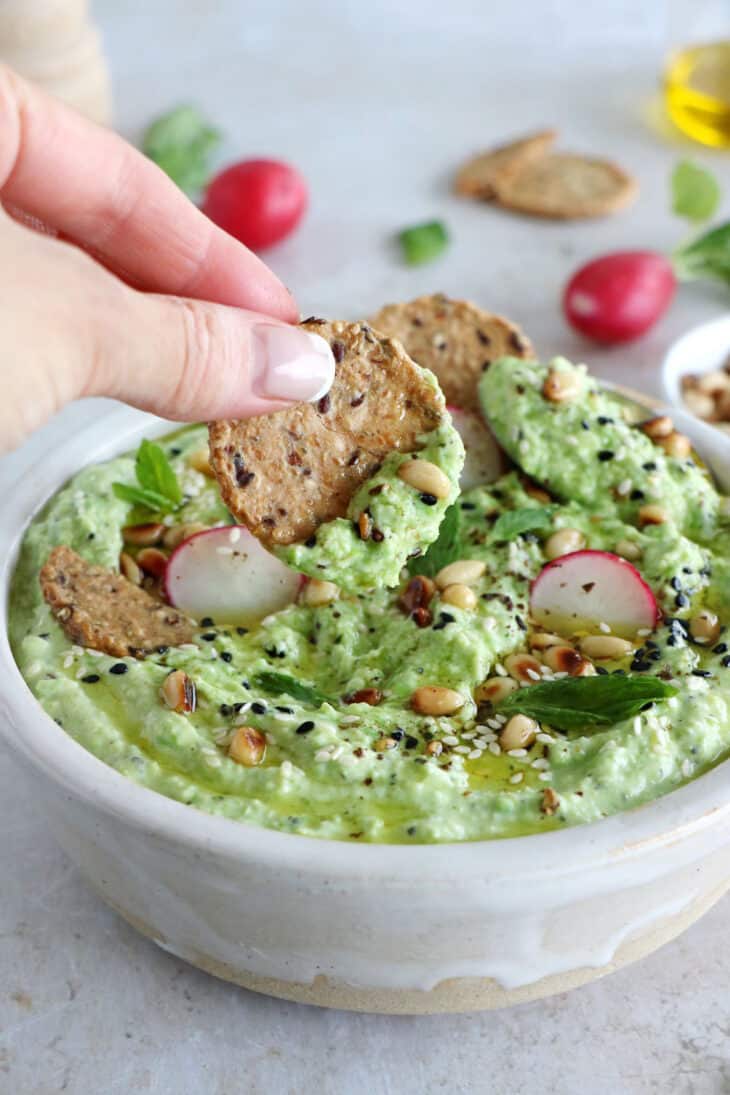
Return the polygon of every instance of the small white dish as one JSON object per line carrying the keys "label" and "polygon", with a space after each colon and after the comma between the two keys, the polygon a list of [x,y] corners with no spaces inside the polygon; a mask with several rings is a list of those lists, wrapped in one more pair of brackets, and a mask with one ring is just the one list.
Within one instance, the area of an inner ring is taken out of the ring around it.
{"label": "small white dish", "polygon": [[665,400],[672,406],[684,408],[684,402],[682,392],[682,377],[691,374],[701,374],[722,368],[730,357],[730,313],[721,317],[693,328],[673,343],[665,357],[662,368],[662,387]]}

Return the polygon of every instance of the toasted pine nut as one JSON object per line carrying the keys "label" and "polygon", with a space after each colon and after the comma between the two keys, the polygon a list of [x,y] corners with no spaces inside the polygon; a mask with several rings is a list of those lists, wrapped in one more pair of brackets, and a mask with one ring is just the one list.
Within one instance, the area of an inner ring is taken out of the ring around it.
{"label": "toasted pine nut", "polygon": [[531,655],[526,653],[515,653],[504,659],[504,665],[511,677],[518,681],[526,683],[536,683],[543,678],[540,671],[541,666],[539,661]]}
{"label": "toasted pine nut", "polygon": [[616,636],[604,635],[591,635],[583,638],[579,644],[581,652],[593,660],[617,660],[633,652],[634,646],[631,642]]}
{"label": "toasted pine nut", "polygon": [[399,604],[408,615],[416,610],[427,608],[435,592],[436,587],[433,580],[423,575],[418,575],[411,578],[399,598]]}
{"label": "toasted pine nut", "polygon": [[712,370],[712,371],[702,374],[697,379],[697,388],[704,393],[712,395],[730,389],[730,376],[725,370]]}
{"label": "toasted pine nut", "polygon": [[533,719],[521,714],[516,714],[509,719],[500,733],[498,738],[500,747],[506,752],[513,749],[526,748],[534,743],[536,735],[539,730],[539,724]]}
{"label": "toasted pine nut", "polygon": [[188,523],[186,524],[174,525],[167,529],[163,537],[163,546],[171,551],[185,540],[199,533],[207,530],[209,526],[199,523]]}
{"label": "toasted pine nut", "polygon": [[549,560],[553,560],[563,555],[582,550],[585,546],[586,542],[584,535],[580,530],[573,528],[561,528],[549,536],[544,545],[545,554]]}
{"label": "toasted pine nut", "polygon": [[549,816],[553,815],[559,807],[560,803],[559,797],[553,788],[548,787],[543,790],[542,802],[540,807],[541,812]]}
{"label": "toasted pine nut", "polygon": [[263,761],[266,751],[266,739],[264,734],[258,729],[248,726],[242,726],[237,728],[228,748],[228,756],[237,763],[247,767],[256,767]]}
{"label": "toasted pine nut", "polygon": [[207,446],[190,453],[187,458],[187,462],[192,469],[210,478],[214,478],[214,473],[209,460],[209,451]]}
{"label": "toasted pine nut", "polygon": [[640,507],[638,513],[639,521],[641,525],[659,525],[667,522],[669,518],[667,511],[662,506],[650,503]]}
{"label": "toasted pine nut", "polygon": [[690,620],[689,627],[690,633],[695,640],[705,643],[714,643],[719,636],[721,628],[719,620],[716,614],[704,608]]}
{"label": "toasted pine nut", "polygon": [[339,595],[339,589],[337,585],[331,582],[312,578],[302,588],[299,598],[300,602],[306,605],[314,607],[328,604],[338,599]]}
{"label": "toasted pine nut", "polygon": [[389,736],[384,736],[373,742],[373,747],[376,751],[381,752],[393,749],[397,746],[397,740]]}
{"label": "toasted pine nut", "polygon": [[142,572],[132,556],[123,551],[120,556],[120,571],[124,577],[134,585],[141,585],[142,579]]}
{"label": "toasted pine nut", "polygon": [[167,563],[167,556],[157,548],[151,547],[145,548],[139,552],[136,558],[137,565],[146,573],[157,579],[161,578],[165,570]]}
{"label": "toasted pine nut", "polygon": [[658,441],[659,439],[668,437],[674,430],[674,423],[670,416],[665,415],[661,415],[642,422],[639,426],[645,434],[653,440]]}
{"label": "toasted pine nut", "polygon": [[518,685],[517,681],[510,677],[506,677],[494,676],[487,679],[475,689],[474,698],[477,703],[491,703],[496,705],[506,698],[506,696],[517,689]]}
{"label": "toasted pine nut", "polygon": [[557,403],[572,401],[580,395],[583,385],[582,377],[578,373],[559,370],[551,368],[543,384],[542,393],[547,400]]}
{"label": "toasted pine nut", "polygon": [[676,431],[674,431],[665,438],[661,438],[659,443],[666,453],[670,456],[678,458],[684,458],[690,455],[692,448],[691,440],[685,435]]}
{"label": "toasted pine nut", "polygon": [[531,648],[537,650],[545,650],[553,646],[565,645],[565,640],[561,637],[555,634],[544,632],[536,632],[531,634],[528,641]]}
{"label": "toasted pine nut", "polygon": [[193,680],[181,670],[173,670],[165,679],[161,688],[161,695],[167,706],[179,713],[189,714],[195,711],[197,703],[197,691]]}
{"label": "toasted pine nut", "polygon": [[528,480],[522,483],[526,494],[530,497],[544,505],[550,504],[553,500],[551,496],[548,492],[531,481]]}
{"label": "toasted pine nut", "polygon": [[573,677],[591,675],[590,663],[573,647],[567,644],[549,647],[543,654],[543,660],[553,671],[567,673]]}
{"label": "toasted pine nut", "polygon": [[438,740],[431,740],[426,746],[425,751],[428,756],[439,756],[443,751],[443,743]]}
{"label": "toasted pine nut", "polygon": [[122,534],[125,541],[136,546],[150,546],[159,543],[159,542],[166,530],[164,525],[160,523],[148,523],[131,526],[127,526],[122,529]]}
{"label": "toasted pine nut", "polygon": [[478,560],[458,560],[443,567],[435,576],[436,585],[441,589],[445,589],[448,585],[457,584],[470,585],[478,581],[486,571],[486,564]]}
{"label": "toasted pine nut", "polygon": [[715,401],[710,395],[698,390],[685,390],[684,395],[684,401],[686,406],[690,412],[699,417],[705,419],[711,418],[715,412]]}
{"label": "toasted pine nut", "polygon": [[466,585],[459,583],[455,583],[450,585],[442,592],[441,597],[442,602],[459,608],[465,611],[469,611],[473,610],[477,603],[477,596],[472,589]]}
{"label": "toasted pine nut", "polygon": [[411,698],[411,706],[416,712],[426,715],[449,715],[460,709],[464,703],[464,697],[458,692],[449,688],[437,686],[422,686],[414,691]]}
{"label": "toasted pine nut", "polygon": [[438,499],[444,499],[450,496],[451,490],[451,483],[443,471],[434,464],[428,461],[416,458],[404,461],[400,466],[397,473],[400,479],[418,491],[432,495]]}
{"label": "toasted pine nut", "polygon": [[627,539],[621,539],[616,544],[614,550],[616,554],[629,561],[637,561],[642,557],[643,551],[641,546]]}

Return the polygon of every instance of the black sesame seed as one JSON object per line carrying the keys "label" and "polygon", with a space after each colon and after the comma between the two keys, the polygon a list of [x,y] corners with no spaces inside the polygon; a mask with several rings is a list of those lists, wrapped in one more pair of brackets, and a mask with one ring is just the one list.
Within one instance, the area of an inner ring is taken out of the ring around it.
{"label": "black sesame seed", "polygon": [[232,713],[232,707],[226,703],[222,703],[219,707],[219,712],[222,717],[229,717]]}
{"label": "black sesame seed", "polygon": [[89,673],[81,678],[83,683],[90,684],[96,683],[100,680],[100,676],[95,673]]}
{"label": "black sesame seed", "polygon": [[583,420],[581,422],[581,426],[584,430],[589,431],[590,429],[590,425],[587,421]]}
{"label": "black sesame seed", "polygon": [[670,583],[671,588],[678,592],[680,591],[682,587],[680,579],[676,576],[671,578]]}
{"label": "black sesame seed", "polygon": [[265,704],[257,701],[251,704],[251,711],[255,713],[255,714],[264,715],[267,709]]}
{"label": "black sesame seed", "polygon": [[721,661],[721,663],[722,667],[726,668],[730,668],[730,654],[729,656],[723,657]]}
{"label": "black sesame seed", "polygon": [[438,622],[434,623],[432,630],[440,630],[445,628],[449,623],[454,622],[455,618],[453,615],[447,612],[440,612]]}
{"label": "black sesame seed", "polygon": [[608,675],[608,671],[605,667],[601,666],[596,666],[596,673],[599,675]]}
{"label": "black sesame seed", "polygon": [[250,684],[247,679],[243,679],[241,683],[244,689],[249,690],[250,688]]}
{"label": "black sesame seed", "polygon": [[404,738],[405,734],[404,730],[400,728],[397,728],[390,732],[390,736],[396,741],[400,741]]}
{"label": "black sesame seed", "polygon": [[200,622],[202,627],[214,627],[214,620],[211,616],[207,616],[202,618]]}
{"label": "black sesame seed", "polygon": [[159,655],[165,655],[169,651],[169,647],[165,645],[161,645],[156,648]]}
{"label": "black sesame seed", "polygon": [[418,739],[410,735],[405,737],[405,749],[415,749],[418,745]]}
{"label": "black sesame seed", "polygon": [[657,466],[656,462],[650,461],[643,464],[642,468],[647,471],[652,471],[656,470]]}
{"label": "black sesame seed", "polygon": [[616,669],[612,671],[612,675],[625,676],[626,676],[626,671],[623,669]]}
{"label": "black sesame seed", "polygon": [[725,654],[728,650],[728,644],[724,642],[717,645],[713,648],[713,653],[720,654]]}
{"label": "black sesame seed", "polygon": [[312,548],[316,546],[316,536],[313,535],[306,540],[303,544],[308,548]]}
{"label": "black sesame seed", "polygon": [[630,494],[630,499],[634,501],[644,500],[645,495],[643,491],[637,488],[632,490]]}
{"label": "black sesame seed", "polygon": [[432,506],[437,503],[437,497],[429,492],[424,492],[420,494],[420,499],[425,505]]}
{"label": "black sesame seed", "polygon": [[662,655],[660,650],[653,650],[648,653],[647,658],[651,661],[656,661],[660,660]]}
{"label": "black sesame seed", "polygon": [[312,731],[315,725],[313,721],[307,720],[298,726],[295,731],[297,735],[304,735]]}
{"label": "black sesame seed", "polygon": [[597,454],[598,460],[602,462],[606,462],[614,459],[614,452],[610,450],[600,450]]}
{"label": "black sesame seed", "polygon": [[462,502],[459,507],[464,511],[472,511],[476,509],[476,504],[471,502]]}
{"label": "black sesame seed", "polygon": [[711,676],[711,672],[709,670],[699,669],[692,670],[692,675],[699,677],[706,678]]}
{"label": "black sesame seed", "polygon": [[678,593],[675,599],[675,604],[677,608],[687,608],[690,604],[690,599],[686,595],[682,593]]}
{"label": "black sesame seed", "polygon": [[233,654],[227,651],[222,651],[220,654],[220,658],[226,663],[231,663],[233,658]]}
{"label": "black sesame seed", "polygon": [[200,635],[202,641],[210,642],[215,640],[217,636],[215,632],[209,632]]}
{"label": "black sesame seed", "polygon": [[598,416],[597,421],[599,425],[605,425],[614,423],[614,419],[604,416]]}
{"label": "black sesame seed", "polygon": [[632,671],[639,672],[643,672],[648,671],[651,667],[649,662],[636,657],[632,661],[630,667]]}
{"label": "black sesame seed", "polygon": [[682,572],[686,574],[691,574],[693,569],[689,566],[683,566],[682,568]]}
{"label": "black sesame seed", "polygon": [[244,627],[236,627],[236,632],[239,636],[243,636],[247,634],[248,633],[248,629]]}
{"label": "black sesame seed", "polygon": [[128,670],[128,665],[123,662],[119,662],[114,664],[109,668],[109,672],[114,675],[121,675],[125,674]]}
{"label": "black sesame seed", "polygon": [[294,713],[292,708],[285,706],[281,706],[277,705],[274,709],[278,712],[286,714],[290,714]]}

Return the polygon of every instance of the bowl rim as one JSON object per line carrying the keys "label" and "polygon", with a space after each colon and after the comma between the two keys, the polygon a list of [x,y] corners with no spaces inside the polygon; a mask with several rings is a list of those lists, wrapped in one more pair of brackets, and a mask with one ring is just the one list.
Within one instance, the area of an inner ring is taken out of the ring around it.
{"label": "bowl rim", "polygon": [[730,359],[730,312],[697,325],[685,332],[670,345],[664,357],[661,368],[661,385],[664,398],[672,408],[686,409],[681,390],[681,378],[690,373],[700,374],[711,370],[714,366],[706,365],[700,368],[692,364],[694,343],[725,337],[725,354]]}
{"label": "bowl rim", "polygon": [[[94,756],[55,723],[31,693],[11,653],[7,629],[9,587],[22,537],[33,516],[68,479],[86,465],[99,462],[132,447],[143,436],[156,436],[178,425],[126,407],[114,407],[67,439],[56,444],[50,430],[41,455],[29,473],[9,485],[4,504],[4,519],[0,526],[0,593],[4,613],[0,630],[0,665],[5,681],[0,701],[0,739],[64,792],[152,838],[167,840],[210,854],[256,862],[271,869],[394,882],[464,882],[480,877],[493,881],[565,877],[589,867],[647,854],[658,845],[675,844],[717,824],[721,817],[730,822],[730,760],[724,761],[694,781],[645,804],[603,819],[563,829],[509,838],[432,844],[357,843],[281,832],[200,811],[135,782]],[[730,475],[730,439],[711,429],[711,439]],[[699,421],[685,415],[691,431]],[[53,460],[47,458],[52,444]]]}

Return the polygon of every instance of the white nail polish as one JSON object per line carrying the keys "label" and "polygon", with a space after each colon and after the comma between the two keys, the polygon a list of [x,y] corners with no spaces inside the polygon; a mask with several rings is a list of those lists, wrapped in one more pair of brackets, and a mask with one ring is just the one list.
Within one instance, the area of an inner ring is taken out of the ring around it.
{"label": "white nail polish", "polygon": [[303,401],[316,401],[328,392],[335,376],[335,362],[330,346],[324,338],[296,327],[290,327],[271,324],[257,324],[252,331],[253,365],[252,389],[257,396],[274,400]]}

